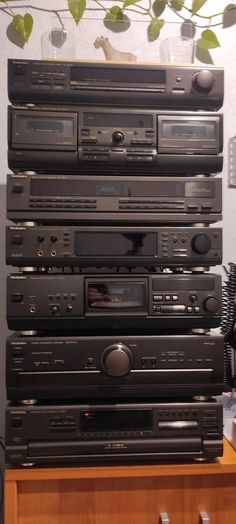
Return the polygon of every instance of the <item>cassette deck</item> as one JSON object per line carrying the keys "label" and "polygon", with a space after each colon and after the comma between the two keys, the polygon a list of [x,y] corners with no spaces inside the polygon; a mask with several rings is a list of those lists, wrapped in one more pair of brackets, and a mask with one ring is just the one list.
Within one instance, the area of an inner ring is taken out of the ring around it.
{"label": "cassette deck", "polygon": [[185,112],[156,110],[124,109],[108,108],[74,107],[37,106],[35,107],[8,107],[8,165],[13,171],[32,170],[48,173],[62,172],[82,174],[97,173],[105,171],[120,174],[146,170],[152,174],[178,175],[213,174],[222,171],[223,159],[221,154],[223,145],[223,114],[209,112]]}
{"label": "cassette deck", "polygon": [[143,274],[120,274],[94,273],[90,274],[72,273],[20,273],[9,275],[7,281],[7,317],[9,329],[18,330],[53,330],[57,329],[92,330],[133,330],[137,329],[162,331],[167,330],[186,330],[196,328],[205,328],[218,327],[221,319],[222,300],[221,291],[221,276],[213,274],[173,274],[167,273],[155,274],[151,273]]}

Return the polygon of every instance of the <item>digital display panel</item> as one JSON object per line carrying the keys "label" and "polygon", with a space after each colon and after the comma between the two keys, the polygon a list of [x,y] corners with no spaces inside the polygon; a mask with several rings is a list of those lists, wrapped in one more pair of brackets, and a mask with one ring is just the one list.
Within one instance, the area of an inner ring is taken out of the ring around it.
{"label": "digital display panel", "polygon": [[166,84],[166,71],[163,69],[156,69],[158,68],[142,70],[142,69],[116,67],[112,68],[102,67],[93,67],[91,64],[89,67],[77,66],[72,66],[70,69],[70,82],[92,82],[96,84],[96,82],[105,83],[116,82],[114,83],[139,84],[145,84],[148,88],[148,84]]}
{"label": "digital display panel", "polygon": [[129,232],[119,233],[114,232],[110,233],[104,232],[76,232],[75,237],[75,254],[78,256],[94,256],[95,258],[101,256],[128,256],[142,257],[145,256],[157,256],[157,234],[153,233],[137,233]]}
{"label": "digital display panel", "polygon": [[152,430],[152,409],[129,409],[107,410],[101,410],[97,411],[91,410],[85,410],[80,413],[80,430],[83,431],[127,431],[132,430],[136,431],[143,430]]}

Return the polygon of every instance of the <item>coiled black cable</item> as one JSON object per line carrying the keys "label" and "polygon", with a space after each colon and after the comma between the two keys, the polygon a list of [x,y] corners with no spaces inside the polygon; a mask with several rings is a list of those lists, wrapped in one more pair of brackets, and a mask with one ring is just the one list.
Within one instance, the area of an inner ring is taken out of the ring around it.
{"label": "coiled black cable", "polygon": [[228,271],[224,265],[224,267],[227,277],[226,281],[223,283],[222,290],[222,308],[223,306],[221,325],[221,332],[224,337],[224,377],[225,383],[231,387],[235,387],[234,385],[236,377],[233,376],[233,351],[236,347],[235,330],[235,324],[236,318],[235,309],[236,287],[236,263],[229,263],[229,267]]}

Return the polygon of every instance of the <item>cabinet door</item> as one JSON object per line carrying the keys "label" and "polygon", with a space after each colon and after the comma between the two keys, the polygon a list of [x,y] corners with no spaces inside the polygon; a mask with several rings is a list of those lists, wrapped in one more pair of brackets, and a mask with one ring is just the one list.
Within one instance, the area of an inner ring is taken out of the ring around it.
{"label": "cabinet door", "polygon": [[200,512],[206,512],[209,519],[209,524],[226,524],[236,522],[236,474],[223,474],[221,475],[211,475],[184,477],[184,515],[183,524],[201,524]]}
{"label": "cabinet door", "polygon": [[102,479],[35,481],[31,482],[25,481],[20,483],[18,491],[18,519],[17,524],[160,524],[160,513],[168,513],[170,524],[183,524],[184,497],[183,482],[180,478],[178,484],[175,478],[160,477],[158,478],[134,478]]}

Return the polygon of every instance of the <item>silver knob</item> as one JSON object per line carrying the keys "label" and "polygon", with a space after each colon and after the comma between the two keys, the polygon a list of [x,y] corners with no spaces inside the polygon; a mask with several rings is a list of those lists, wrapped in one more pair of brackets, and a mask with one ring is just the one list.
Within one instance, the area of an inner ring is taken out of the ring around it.
{"label": "silver knob", "polygon": [[212,72],[206,69],[203,69],[195,74],[193,77],[193,86],[195,90],[196,91],[200,93],[202,92],[203,93],[208,92],[212,89],[214,81],[214,78]]}
{"label": "silver knob", "polygon": [[102,364],[105,372],[109,375],[113,377],[120,377],[126,375],[130,371],[133,359],[132,353],[128,347],[121,343],[116,343],[107,347],[104,352],[102,358]]}

